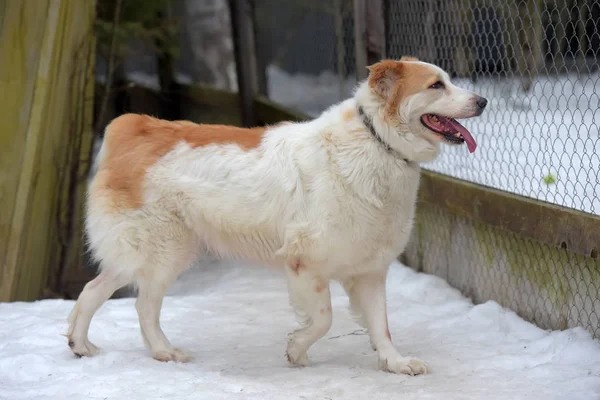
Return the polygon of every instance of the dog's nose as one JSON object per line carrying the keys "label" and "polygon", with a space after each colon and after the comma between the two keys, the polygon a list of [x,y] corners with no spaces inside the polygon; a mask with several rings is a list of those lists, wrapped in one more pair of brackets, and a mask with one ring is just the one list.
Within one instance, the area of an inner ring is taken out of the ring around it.
{"label": "dog's nose", "polygon": [[483,110],[487,106],[488,100],[482,97],[478,97],[478,98],[476,101],[476,103],[480,110]]}

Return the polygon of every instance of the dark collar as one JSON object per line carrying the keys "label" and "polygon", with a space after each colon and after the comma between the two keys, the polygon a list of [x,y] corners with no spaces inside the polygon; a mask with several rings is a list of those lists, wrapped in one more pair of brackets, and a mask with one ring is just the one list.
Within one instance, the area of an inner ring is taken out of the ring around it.
{"label": "dark collar", "polygon": [[387,152],[403,160],[407,163],[410,161],[407,159],[394,149],[386,142],[383,139],[377,132],[374,127],[371,119],[366,114],[362,106],[358,106],[358,112],[361,118],[363,123],[367,128],[372,135],[383,147]]}

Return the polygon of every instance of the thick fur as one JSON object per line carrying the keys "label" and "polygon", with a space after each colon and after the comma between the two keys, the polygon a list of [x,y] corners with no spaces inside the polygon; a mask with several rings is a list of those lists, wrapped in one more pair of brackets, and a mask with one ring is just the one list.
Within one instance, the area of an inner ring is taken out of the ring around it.
{"label": "thick fur", "polygon": [[[142,335],[154,358],[164,361],[187,361],[190,357],[170,344],[160,328],[159,317],[164,292],[195,259],[204,254],[257,261],[274,266],[285,266],[291,303],[301,321],[301,327],[291,335],[286,354],[290,364],[307,365],[307,349],[329,330],[332,319],[329,286],[331,279],[341,281],[349,296],[352,312],[368,331],[382,368],[395,373],[420,374],[428,371],[424,361],[402,356],[391,343],[386,314],[385,283],[388,266],[403,250],[411,233],[419,178],[419,163],[433,160],[439,154],[440,137],[421,125],[418,118],[425,113],[438,113],[459,119],[480,114],[474,103],[479,96],[451,85],[447,74],[437,67],[411,59],[399,61],[386,60],[370,67],[370,78],[358,86],[354,97],[329,108],[316,120],[251,130],[222,126],[197,125],[184,121],[170,122],[132,113],[116,118],[106,129],[106,138],[98,158],[98,172],[90,187],[86,223],[91,249],[101,264],[101,273],[84,288],[70,316],[69,345],[77,356],[91,356],[99,350],[87,339],[91,316],[115,290],[130,283],[138,286],[137,308]],[[360,104],[380,137],[395,150],[389,153],[371,134],[356,111]],[[443,91],[427,89],[437,79],[446,83]]]}

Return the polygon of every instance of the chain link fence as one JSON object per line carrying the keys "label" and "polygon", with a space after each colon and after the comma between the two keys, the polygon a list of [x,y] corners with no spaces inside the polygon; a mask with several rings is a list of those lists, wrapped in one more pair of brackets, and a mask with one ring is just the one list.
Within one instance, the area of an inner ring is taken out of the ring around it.
{"label": "chain link fence", "polygon": [[333,104],[351,96],[353,87],[356,83],[355,72],[355,52],[353,10],[352,0],[291,0],[284,2],[277,0],[254,0],[257,56],[261,69],[265,70],[265,85],[263,89],[271,100],[311,116],[317,116],[326,108]]}
{"label": "chain link fence", "polygon": [[458,85],[473,90],[489,99],[489,105],[482,117],[464,122],[480,145],[475,156],[467,156],[461,148],[445,148],[440,158],[426,168],[473,182],[594,214],[600,215],[600,141],[598,123],[600,119],[600,73],[598,69],[598,53],[600,49],[600,0],[510,0],[503,2],[479,0],[389,0],[387,13],[388,39],[388,56],[395,58],[409,54],[439,65],[450,73]]}
{"label": "chain link fence", "polygon": [[[449,72],[457,85],[470,89],[488,98],[490,104],[482,116],[464,122],[479,143],[476,154],[468,155],[463,148],[445,147],[437,160],[423,168],[475,183],[600,216],[600,143],[598,123],[600,119],[600,78],[598,54],[600,50],[600,0],[507,1],[503,2],[479,0],[388,0],[387,5],[387,55],[391,58],[411,55],[440,66]],[[404,261],[415,268],[444,277],[476,302],[494,300],[543,328],[560,329],[581,326],[600,338],[600,265],[596,249],[586,257],[569,250],[566,244],[558,248],[466,218],[455,215],[435,205],[420,202],[412,239],[404,255]]]}

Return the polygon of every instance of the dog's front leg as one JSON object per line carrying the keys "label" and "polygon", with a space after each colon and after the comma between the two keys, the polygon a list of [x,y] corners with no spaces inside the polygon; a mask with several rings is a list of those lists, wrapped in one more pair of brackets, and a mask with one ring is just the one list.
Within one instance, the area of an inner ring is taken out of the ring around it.
{"label": "dog's front leg", "polygon": [[380,368],[390,372],[414,375],[426,373],[427,368],[424,362],[414,358],[402,356],[392,343],[388,325],[386,306],[386,281],[387,269],[354,277],[343,283],[350,298],[352,310],[361,323],[367,326],[372,345],[378,352]]}
{"label": "dog's front leg", "polygon": [[307,352],[310,346],[327,333],[332,323],[332,314],[329,281],[317,275],[301,262],[297,261],[287,266],[286,271],[290,302],[298,318],[301,328],[292,333],[287,348],[286,355],[289,362],[294,365],[304,366],[308,364]]}

